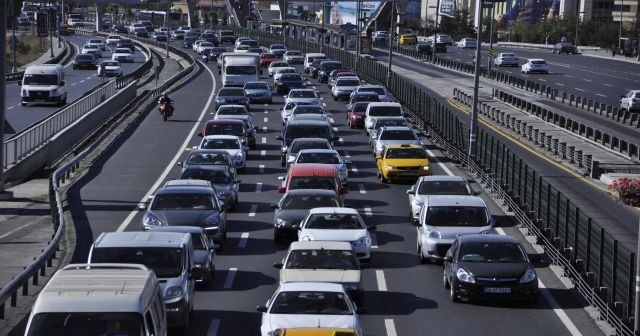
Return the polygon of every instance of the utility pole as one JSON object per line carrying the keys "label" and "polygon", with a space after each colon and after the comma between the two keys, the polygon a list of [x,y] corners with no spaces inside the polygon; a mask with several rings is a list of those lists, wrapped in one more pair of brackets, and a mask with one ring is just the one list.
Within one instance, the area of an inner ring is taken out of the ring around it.
{"label": "utility pole", "polygon": [[324,27],[326,18],[326,9],[328,5],[327,5],[326,1],[323,0],[322,18],[321,21],[321,32],[320,36],[321,38],[320,43],[320,52],[323,53],[324,51],[324,46],[326,41],[325,32],[326,34],[325,29]]}
{"label": "utility pole", "polygon": [[[15,23],[16,19],[14,18],[13,17],[12,26],[12,71],[13,73],[17,72],[16,61],[16,38]],[[14,14],[15,12],[15,1],[12,1],[11,4],[12,9],[11,13]],[[0,192],[2,191],[1,189]]]}
{"label": "utility pole", "polygon": [[475,64],[474,81],[473,101],[469,134],[469,148],[468,153],[472,160],[475,160],[476,156],[476,149],[475,151],[476,144],[478,117],[479,80],[481,68],[481,52],[480,43],[482,35],[482,6],[483,0],[476,0],[476,12],[478,16],[477,27],[477,41],[478,45],[475,50],[476,54]]}
{"label": "utility pole", "polygon": [[[495,3],[491,2],[491,14],[490,18],[489,43],[489,48],[490,52],[488,54],[488,70],[490,73],[492,69],[493,49],[493,33],[495,10]],[[478,40],[477,44],[478,42],[477,48],[480,49],[482,43]]]}
{"label": "utility pole", "polygon": [[[167,7],[165,14],[165,18],[164,23],[165,26],[168,30],[168,17],[170,9],[171,4],[168,4]],[[165,46],[166,50],[166,58],[167,58],[171,57],[169,55],[169,35],[167,35]]]}
{"label": "utility pole", "polygon": [[357,70],[360,56],[361,40],[361,29],[360,25],[361,21],[360,19],[361,15],[361,0],[357,0],[356,7],[356,56],[354,64],[354,70]]}
{"label": "utility pole", "polygon": [[395,7],[396,5],[395,0],[392,0],[391,17],[390,21],[389,34],[389,42],[388,65],[388,69],[387,73],[386,86],[388,87],[390,86],[392,70],[392,66],[393,44],[393,34],[394,22],[396,21],[396,17],[394,15]]}
{"label": "utility pole", "polygon": [[[0,44],[0,55],[4,55],[0,58],[0,69],[5,69],[6,57],[3,57],[6,53],[6,20],[7,16],[5,15],[6,11],[6,2],[4,8],[4,10],[0,17],[0,37],[2,42]],[[3,141],[4,139],[5,119],[6,104],[5,97],[5,89],[0,90],[0,133],[2,136]],[[0,197],[6,196],[4,180],[4,141],[0,145]],[[5,88],[5,77],[1,75],[0,82],[0,87]]]}
{"label": "utility pole", "polygon": [[619,34],[618,45],[618,49],[621,49],[622,47],[622,42],[621,37],[622,39],[623,25],[623,16],[624,0],[621,0],[620,11],[620,17]]}
{"label": "utility pole", "polygon": [[436,54],[435,47],[437,39],[438,23],[439,14],[440,0],[437,0],[436,9],[435,23],[434,26],[435,26],[434,33],[434,38],[432,44],[432,63],[436,64],[435,63]]}

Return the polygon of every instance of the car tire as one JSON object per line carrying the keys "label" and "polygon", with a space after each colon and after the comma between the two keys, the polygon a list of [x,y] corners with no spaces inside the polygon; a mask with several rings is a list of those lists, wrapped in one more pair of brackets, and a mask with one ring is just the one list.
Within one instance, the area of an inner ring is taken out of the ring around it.
{"label": "car tire", "polygon": [[446,289],[450,289],[450,284],[447,278],[446,274],[446,270],[443,266],[443,287]]}
{"label": "car tire", "polygon": [[333,96],[333,101],[337,101],[338,100],[336,96]]}
{"label": "car tire", "polygon": [[27,106],[27,103],[25,102],[21,102],[21,106],[24,106],[22,107]]}
{"label": "car tire", "polygon": [[384,176],[381,172],[379,178],[380,176],[380,179],[381,183],[386,184],[390,181],[386,178]]}
{"label": "car tire", "polygon": [[274,227],[273,236],[273,242],[276,244],[281,244],[283,240],[282,238],[282,234],[280,233]]}
{"label": "car tire", "polygon": [[458,296],[457,291],[455,288],[455,284],[451,283],[450,286],[449,290],[450,298],[451,302],[456,303],[462,302]]}

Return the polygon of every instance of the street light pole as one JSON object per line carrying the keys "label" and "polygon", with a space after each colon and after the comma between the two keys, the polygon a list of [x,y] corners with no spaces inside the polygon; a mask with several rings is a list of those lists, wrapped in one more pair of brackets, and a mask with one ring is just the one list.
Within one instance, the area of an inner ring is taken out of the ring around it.
{"label": "street light pole", "polygon": [[320,45],[320,52],[323,53],[324,51],[324,45],[326,41],[325,36],[325,31],[324,26],[326,18],[326,13],[327,3],[323,0],[322,18],[321,21],[321,29],[320,38],[321,36]]}
{"label": "street light pole", "polygon": [[356,7],[356,56],[354,64],[354,70],[356,70],[357,71],[361,45],[360,46],[361,38],[360,18],[361,14],[361,0],[357,0]]}
{"label": "street light pole", "polygon": [[[490,34],[489,39],[489,50],[493,50],[493,28],[494,24],[495,8],[495,3],[491,3],[490,27],[489,34]],[[488,71],[490,72],[492,68],[492,60],[493,56],[488,56]],[[478,43],[477,47],[478,49],[482,46],[480,41],[476,42]]]}
{"label": "street light pole", "polygon": [[[3,55],[0,58],[0,69],[5,69],[6,57],[4,56],[6,51],[6,20],[7,16],[3,13],[0,17],[0,55]],[[6,104],[5,99],[5,89],[0,90],[0,134],[4,134]],[[5,190],[4,177],[4,146],[0,144],[0,194],[4,194]],[[1,77],[0,82],[0,87],[5,88],[5,77]],[[5,5],[2,9],[6,10]]]}
{"label": "street light pole", "polygon": [[[478,117],[479,81],[481,66],[481,49],[479,45],[476,48],[474,80],[473,103],[472,108],[469,135],[469,148],[468,153],[472,160],[475,160],[476,156],[476,144]],[[478,13],[477,30],[477,43],[480,44],[482,33],[482,6],[483,0],[476,0],[476,13]]]}
{"label": "street light pole", "polygon": [[578,48],[578,38],[579,26],[580,16],[581,12],[578,12],[576,16],[576,24],[575,41],[574,40],[576,49]]}
{"label": "street light pole", "polygon": [[432,44],[432,63],[436,64],[435,63],[436,51],[436,46],[438,27],[439,10],[440,4],[440,0],[437,0],[436,8],[435,25],[434,23],[435,28],[434,33],[434,38]]}
{"label": "street light pole", "polygon": [[620,11],[620,17],[619,34],[618,45],[618,49],[621,49],[622,47],[621,43],[622,43],[621,37],[622,39],[623,25],[623,14],[624,0],[621,0]]}
{"label": "street light pole", "polygon": [[[12,71],[13,73],[17,72],[16,61],[16,40],[15,23],[16,19],[14,17],[12,20]],[[12,9],[11,14],[15,13],[15,1],[11,2]]]}
{"label": "street light pole", "polygon": [[[165,14],[164,26],[168,29],[168,17],[170,9],[170,5],[168,5]],[[166,58],[169,58],[169,39],[170,41],[169,35],[167,35],[165,47],[166,49]]]}
{"label": "street light pole", "polygon": [[386,82],[386,86],[388,87],[390,86],[392,70],[392,66],[393,44],[393,33],[394,21],[396,21],[396,19],[394,15],[395,7],[395,0],[392,0],[392,2],[391,7],[392,5],[391,11],[389,33],[389,43],[388,64],[388,68]]}

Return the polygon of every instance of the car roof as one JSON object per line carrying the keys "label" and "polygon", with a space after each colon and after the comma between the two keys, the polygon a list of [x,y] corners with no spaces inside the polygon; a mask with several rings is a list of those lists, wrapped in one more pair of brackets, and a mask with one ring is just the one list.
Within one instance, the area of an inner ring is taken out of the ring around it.
{"label": "car roof", "polygon": [[290,283],[286,283],[280,284],[279,291],[315,291],[338,292],[345,292],[344,288],[342,284],[335,283],[319,282],[292,282]]}
{"label": "car roof", "polygon": [[374,92],[363,92],[359,91],[355,93],[354,96],[356,95],[361,96],[371,95],[372,96],[378,96],[378,94]]}
{"label": "car roof", "polygon": [[314,208],[310,210],[309,209],[309,214],[333,214],[331,213],[340,214],[359,214],[357,210],[353,208],[341,207],[317,207],[319,208]]}
{"label": "car roof", "polygon": [[290,244],[289,250],[317,250],[321,249],[330,250],[352,250],[351,244],[349,242],[327,241],[295,241]]}
{"label": "car roof", "polygon": [[529,61],[542,61],[546,62],[545,59],[537,58],[531,58],[533,59],[529,59]]}
{"label": "car roof", "polygon": [[520,242],[517,238],[510,236],[506,235],[492,234],[464,234],[466,235],[461,235],[457,238],[461,243],[470,242],[480,242],[509,243],[515,243],[520,244]]}
{"label": "car roof", "polygon": [[432,195],[427,197],[428,202],[430,206],[465,206],[482,207],[486,207],[485,202],[481,198],[476,196],[462,195]]}
{"label": "car roof", "polygon": [[323,176],[332,175],[336,174],[336,169],[334,165],[321,164],[315,163],[298,163],[291,166],[287,174],[291,176]]}
{"label": "car roof", "polygon": [[327,196],[336,196],[336,192],[332,190],[324,189],[292,189],[294,190],[290,190],[284,195],[308,195]]}
{"label": "car roof", "polygon": [[419,180],[419,182],[428,181],[459,181],[467,183],[468,181],[465,177],[461,176],[440,175],[431,175],[429,176],[422,176]]}
{"label": "car roof", "polygon": [[300,151],[299,154],[308,153],[326,153],[337,154],[339,155],[338,151],[337,151],[333,149],[304,149]]}
{"label": "car roof", "polygon": [[101,234],[94,243],[94,247],[98,248],[119,247],[159,247],[178,248],[187,242],[187,240],[190,235],[184,233],[170,232],[165,232],[129,231],[127,232],[106,232]]}

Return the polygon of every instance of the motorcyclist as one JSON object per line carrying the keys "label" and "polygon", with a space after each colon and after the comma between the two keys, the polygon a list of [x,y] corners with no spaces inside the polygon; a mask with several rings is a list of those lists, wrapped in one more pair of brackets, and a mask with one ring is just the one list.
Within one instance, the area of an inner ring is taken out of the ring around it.
{"label": "motorcyclist", "polygon": [[169,113],[172,114],[173,112],[173,106],[171,105],[173,101],[169,96],[168,92],[164,92],[161,96],[158,101],[159,105],[164,103],[169,110]]}

